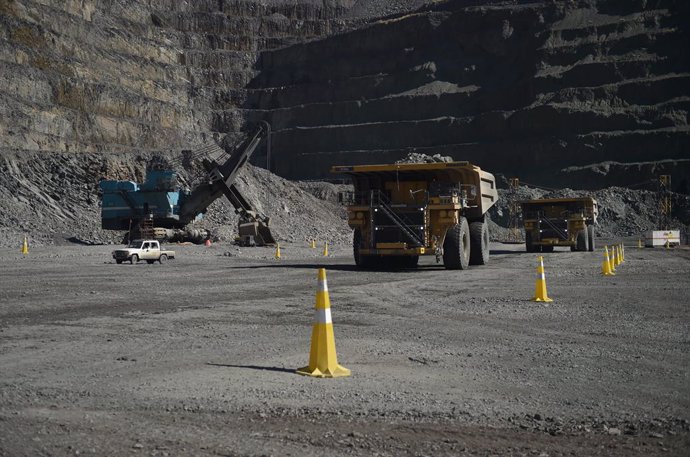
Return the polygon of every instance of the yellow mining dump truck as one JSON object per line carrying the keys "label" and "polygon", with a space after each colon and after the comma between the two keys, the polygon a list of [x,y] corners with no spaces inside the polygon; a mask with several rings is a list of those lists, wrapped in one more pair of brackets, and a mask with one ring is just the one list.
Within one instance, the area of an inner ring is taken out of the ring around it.
{"label": "yellow mining dump truck", "polygon": [[382,266],[412,268],[416,267],[420,255],[435,255],[438,263],[442,259],[446,269],[466,269],[470,265],[487,264],[489,256],[488,210],[498,199],[494,176],[467,162],[336,166],[330,171],[349,175],[354,185],[354,192],[344,194],[348,215],[348,223],[354,230],[353,248],[357,267],[377,268]]}
{"label": "yellow mining dump truck", "polygon": [[562,198],[529,200],[520,202],[525,231],[526,252],[553,252],[554,246],[569,246],[572,251],[595,251],[595,241],[594,226],[597,222],[598,212],[597,201],[590,197],[580,198]]}

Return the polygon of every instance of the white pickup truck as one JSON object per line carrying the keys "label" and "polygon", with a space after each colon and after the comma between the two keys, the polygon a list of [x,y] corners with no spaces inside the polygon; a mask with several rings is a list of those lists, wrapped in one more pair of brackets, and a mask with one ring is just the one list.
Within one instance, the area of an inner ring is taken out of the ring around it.
{"label": "white pickup truck", "polygon": [[125,248],[112,251],[112,256],[118,265],[127,260],[132,264],[136,264],[140,260],[145,260],[148,264],[152,264],[156,261],[162,264],[169,259],[175,259],[175,252],[168,250],[162,250],[158,241],[154,240],[134,240]]}

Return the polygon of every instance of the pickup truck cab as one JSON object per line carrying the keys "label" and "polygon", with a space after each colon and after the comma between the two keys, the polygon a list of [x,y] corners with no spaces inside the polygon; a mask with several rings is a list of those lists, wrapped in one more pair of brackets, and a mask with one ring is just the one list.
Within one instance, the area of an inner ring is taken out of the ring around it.
{"label": "pickup truck cab", "polygon": [[126,248],[118,249],[111,253],[117,264],[127,261],[134,264],[141,260],[145,260],[148,264],[152,264],[156,261],[162,264],[169,259],[175,259],[175,252],[168,250],[162,250],[157,240],[133,240]]}

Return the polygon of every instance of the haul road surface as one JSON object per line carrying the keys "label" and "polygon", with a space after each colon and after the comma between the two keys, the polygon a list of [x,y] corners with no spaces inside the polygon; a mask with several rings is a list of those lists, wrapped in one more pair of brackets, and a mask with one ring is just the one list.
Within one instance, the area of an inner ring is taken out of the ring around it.
{"label": "haul road surface", "polygon": [[[111,246],[35,248],[24,259],[17,251],[0,251],[0,455],[407,455],[686,455],[690,444],[688,414],[690,403],[689,358],[690,251],[629,248],[615,278],[600,276],[601,253],[558,251],[545,255],[547,285],[553,304],[532,303],[537,255],[523,253],[524,245],[493,245],[490,265],[450,272],[424,258],[419,271],[379,272],[355,271],[349,246],[330,246],[331,258],[320,257],[321,250],[282,244],[282,260],[276,261],[270,248],[242,249],[216,244],[212,248],[176,246],[177,262],[162,265],[116,265],[110,258]],[[293,370],[307,363],[316,283],[316,268],[327,267],[339,363],[352,370],[352,377],[326,380],[297,376]]]}

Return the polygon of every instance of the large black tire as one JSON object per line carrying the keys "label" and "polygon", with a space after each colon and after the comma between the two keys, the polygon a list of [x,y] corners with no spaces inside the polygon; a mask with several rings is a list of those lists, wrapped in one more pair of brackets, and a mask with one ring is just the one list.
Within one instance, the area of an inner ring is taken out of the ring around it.
{"label": "large black tire", "polygon": [[368,255],[364,255],[359,252],[362,246],[363,240],[362,234],[360,229],[355,229],[353,236],[353,253],[356,266],[360,268],[368,268],[374,265],[373,256]]}
{"label": "large black tire", "polygon": [[526,231],[525,235],[526,251],[527,253],[541,252],[543,246],[539,245],[535,245],[533,242],[532,236],[531,232],[527,231]]}
{"label": "large black tire", "polygon": [[445,268],[453,270],[458,269],[463,270],[469,268],[469,263],[471,251],[469,228],[466,218],[461,217],[460,222],[447,230],[443,246],[443,259]]}
{"label": "large black tire", "polygon": [[419,256],[417,255],[415,256],[406,256],[402,257],[402,261],[401,264],[403,268],[410,269],[416,269],[418,266]]}
{"label": "large black tire", "polygon": [[473,222],[469,224],[470,242],[471,246],[469,264],[472,265],[484,265],[489,262],[490,252],[490,240],[488,226],[488,220],[486,219],[482,222]]}
{"label": "large black tire", "polygon": [[585,227],[585,229],[578,232],[576,240],[576,250],[581,252],[588,251],[588,237],[587,230]]}
{"label": "large black tire", "polygon": [[130,262],[132,265],[137,263],[139,259],[138,256],[139,255],[133,254],[130,258]]}
{"label": "large black tire", "polygon": [[587,228],[588,238],[588,250],[591,252],[595,251],[595,243],[594,226],[590,224]]}
{"label": "large black tire", "polygon": [[158,260],[160,264],[162,264],[166,262],[168,258],[166,254],[162,254],[159,258]]}

